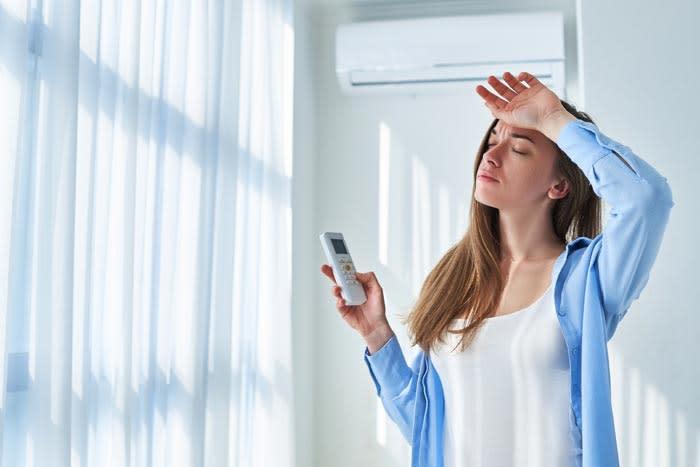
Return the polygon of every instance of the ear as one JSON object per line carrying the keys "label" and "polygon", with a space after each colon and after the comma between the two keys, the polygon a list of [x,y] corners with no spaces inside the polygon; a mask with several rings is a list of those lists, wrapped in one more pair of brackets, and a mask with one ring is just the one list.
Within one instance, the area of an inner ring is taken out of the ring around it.
{"label": "ear", "polygon": [[547,193],[548,197],[555,200],[564,198],[568,195],[570,187],[567,178],[561,178],[556,184],[551,186]]}

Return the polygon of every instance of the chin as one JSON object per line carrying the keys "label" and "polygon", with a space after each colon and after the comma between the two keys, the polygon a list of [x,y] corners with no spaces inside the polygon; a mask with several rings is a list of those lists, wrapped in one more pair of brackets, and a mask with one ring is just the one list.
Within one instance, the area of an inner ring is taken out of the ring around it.
{"label": "chin", "polygon": [[477,200],[478,203],[485,206],[490,207],[495,209],[500,210],[500,207],[497,205],[493,203],[488,203]]}
{"label": "chin", "polygon": [[481,196],[476,193],[475,192],[474,198],[478,203],[483,205],[497,209],[500,209],[503,203],[500,202],[487,196]]}

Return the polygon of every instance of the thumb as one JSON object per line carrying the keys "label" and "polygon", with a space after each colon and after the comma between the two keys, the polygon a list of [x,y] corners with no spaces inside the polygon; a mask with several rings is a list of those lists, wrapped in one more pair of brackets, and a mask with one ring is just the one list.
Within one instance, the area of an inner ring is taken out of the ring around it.
{"label": "thumb", "polygon": [[381,288],[375,275],[373,272],[369,272],[365,273],[356,272],[355,274],[359,282],[365,286],[370,290],[375,289],[379,289]]}

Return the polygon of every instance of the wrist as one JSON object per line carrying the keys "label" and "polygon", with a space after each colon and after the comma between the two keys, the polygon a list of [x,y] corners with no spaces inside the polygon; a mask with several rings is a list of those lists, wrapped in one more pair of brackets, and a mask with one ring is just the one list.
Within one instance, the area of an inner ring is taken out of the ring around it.
{"label": "wrist", "polygon": [[390,340],[394,333],[387,321],[386,323],[382,324],[363,336],[367,345],[370,354],[373,354],[380,349]]}
{"label": "wrist", "polygon": [[562,108],[555,111],[548,115],[540,126],[539,131],[556,144],[559,136],[563,128],[570,122],[577,119],[577,118],[562,107]]}

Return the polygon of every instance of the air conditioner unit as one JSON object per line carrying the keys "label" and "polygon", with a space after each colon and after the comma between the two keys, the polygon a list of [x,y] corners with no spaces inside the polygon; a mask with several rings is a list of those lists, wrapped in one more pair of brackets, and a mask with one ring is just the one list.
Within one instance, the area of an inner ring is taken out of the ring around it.
{"label": "air conditioner unit", "polygon": [[472,92],[478,82],[486,85],[485,80],[490,74],[502,78],[503,72],[509,71],[515,75],[522,71],[528,71],[557,93],[561,98],[565,98],[565,66],[563,14],[551,12],[427,18],[404,20],[363,22],[339,25],[336,32],[336,70],[342,90],[350,94],[371,93],[387,93],[418,94]]}

